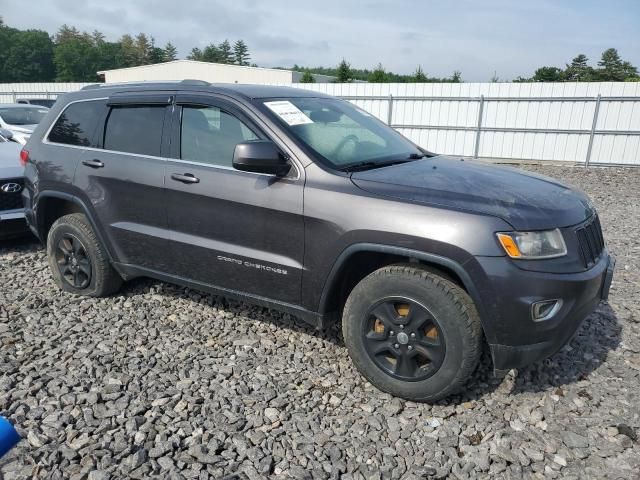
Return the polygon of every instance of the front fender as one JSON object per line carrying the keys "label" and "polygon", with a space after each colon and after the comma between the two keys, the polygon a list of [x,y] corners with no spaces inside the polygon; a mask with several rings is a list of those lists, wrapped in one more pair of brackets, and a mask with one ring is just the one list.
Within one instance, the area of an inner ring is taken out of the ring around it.
{"label": "front fender", "polygon": [[480,317],[487,340],[491,342],[495,337],[494,324],[491,320],[496,314],[497,303],[491,300],[495,296],[480,264],[474,256],[468,255],[465,260],[459,262],[448,257],[427,252],[397,246],[362,242],[350,245],[341,253],[332,267],[323,287],[320,298],[319,313],[326,316],[330,299],[330,293],[334,285],[338,282],[344,267],[352,255],[362,252],[368,252],[383,253],[417,259],[424,263],[442,267],[455,273],[462,283],[465,289],[473,301]]}

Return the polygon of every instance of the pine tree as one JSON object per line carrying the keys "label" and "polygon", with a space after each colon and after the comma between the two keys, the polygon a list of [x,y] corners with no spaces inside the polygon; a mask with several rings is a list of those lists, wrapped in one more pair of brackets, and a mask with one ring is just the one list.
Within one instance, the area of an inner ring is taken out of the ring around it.
{"label": "pine tree", "polygon": [[420,64],[418,66],[413,74],[411,78],[411,81],[415,83],[422,83],[427,82],[428,79],[423,70]]}
{"label": "pine tree", "polygon": [[353,76],[350,65],[347,61],[343,58],[337,68],[336,77],[336,83],[347,83],[352,81]]}
{"label": "pine tree", "polygon": [[567,81],[574,81],[578,82],[583,81],[591,81],[594,75],[593,68],[588,65],[588,60],[587,56],[583,54],[579,54],[573,59],[571,64],[566,66],[565,73],[565,77]]}
{"label": "pine tree", "polygon": [[119,63],[122,67],[129,67],[139,65],[137,62],[137,51],[134,39],[130,35],[126,34],[120,38],[119,42],[120,46]]}
{"label": "pine tree", "polygon": [[192,60],[199,61],[203,61],[203,54],[202,52],[199,48],[195,47],[193,47],[189,55],[188,54],[187,59]]}
{"label": "pine tree", "polygon": [[151,51],[153,47],[152,40],[145,33],[139,33],[135,38],[135,43],[136,59],[137,65],[143,65],[151,63]]}
{"label": "pine tree", "polygon": [[462,83],[462,74],[461,72],[456,70],[453,74],[450,81],[452,82],[450,83]]}
{"label": "pine tree", "polygon": [[220,63],[229,64],[234,63],[234,55],[232,51],[231,45],[226,38],[223,42],[218,45],[218,49],[220,58]]}
{"label": "pine tree", "polygon": [[561,82],[565,80],[564,72],[560,68],[548,66],[538,68],[531,79],[535,82]]}
{"label": "pine tree", "polygon": [[305,70],[299,82],[302,83],[315,83],[315,78],[311,72],[307,70]]}
{"label": "pine tree", "polygon": [[80,32],[74,27],[70,27],[64,23],[60,28],[56,34],[54,38],[55,43],[58,44],[70,39],[74,38],[78,38],[80,36]]}
{"label": "pine tree", "polygon": [[202,61],[210,62],[215,63],[225,63],[224,57],[219,47],[212,43],[205,47],[202,53]]}
{"label": "pine tree", "polygon": [[92,38],[95,45],[99,45],[105,42],[105,37],[103,33],[97,30],[94,30],[91,35]]}
{"label": "pine tree", "polygon": [[177,50],[175,46],[170,42],[169,43],[168,41],[163,50],[163,55],[164,61],[173,61],[177,59]]}
{"label": "pine tree", "polygon": [[250,58],[248,47],[243,40],[239,40],[235,42],[233,49],[235,63],[239,65],[243,65],[248,66]]}
{"label": "pine tree", "polygon": [[627,61],[623,61],[615,48],[610,48],[603,52],[601,59],[597,64],[601,67],[597,72],[599,79],[603,81],[624,81],[638,76],[638,72],[637,68]]}
{"label": "pine tree", "polygon": [[387,75],[385,70],[382,64],[378,63],[376,67],[371,73],[368,78],[369,83],[383,83],[387,82]]}

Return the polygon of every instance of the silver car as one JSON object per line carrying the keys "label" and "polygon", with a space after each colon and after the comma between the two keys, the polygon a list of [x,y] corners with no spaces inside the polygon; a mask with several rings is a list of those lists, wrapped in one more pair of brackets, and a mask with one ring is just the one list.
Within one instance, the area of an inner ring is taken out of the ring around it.
{"label": "silver car", "polygon": [[0,104],[0,127],[13,132],[13,140],[24,145],[37,125],[49,111],[47,107],[25,104]]}
{"label": "silver car", "polygon": [[24,169],[20,163],[20,155],[21,145],[12,140],[13,135],[11,131],[0,129],[0,239],[21,236],[29,231],[25,221],[23,205],[21,194],[24,183],[23,179]]}

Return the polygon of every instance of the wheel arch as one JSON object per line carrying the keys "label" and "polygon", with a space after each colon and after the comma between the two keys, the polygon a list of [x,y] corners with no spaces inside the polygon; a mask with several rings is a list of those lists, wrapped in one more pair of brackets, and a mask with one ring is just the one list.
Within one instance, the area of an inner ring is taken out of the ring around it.
{"label": "wheel arch", "polygon": [[[357,282],[376,269],[393,263],[404,262],[414,262],[421,265],[426,266],[456,283],[467,292],[475,304],[484,327],[486,318],[480,294],[471,277],[462,264],[450,258],[435,254],[397,246],[369,243],[357,243],[349,246],[339,255],[327,278],[320,298],[319,311],[324,316],[342,308],[340,296],[345,294],[345,288],[350,292]],[[349,273],[349,266],[358,265],[358,256],[372,255],[381,260],[377,265],[375,261],[369,267],[362,270],[355,269],[357,273]]]}
{"label": "wheel arch", "polygon": [[106,242],[102,231],[98,226],[91,211],[88,207],[82,200],[75,196],[64,192],[50,191],[44,191],[39,194],[36,210],[36,227],[40,240],[46,244],[48,233],[55,220],[65,215],[72,213],[83,213],[87,218],[98,239],[105,248],[110,262],[113,261],[113,256],[108,242]]}

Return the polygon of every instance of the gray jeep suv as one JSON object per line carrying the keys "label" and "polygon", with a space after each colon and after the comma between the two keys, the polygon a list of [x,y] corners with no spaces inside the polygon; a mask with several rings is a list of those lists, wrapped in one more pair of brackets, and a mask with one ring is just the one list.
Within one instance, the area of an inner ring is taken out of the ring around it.
{"label": "gray jeep suv", "polygon": [[570,339],[582,321],[608,293],[615,264],[606,249],[596,211],[585,195],[555,180],[504,167],[483,165],[428,153],[353,104],[303,89],[242,85],[213,85],[196,80],[171,83],[96,85],[61,97],[25,146],[25,215],[32,230],[46,245],[53,277],[62,290],[97,297],[114,293],[125,279],[146,276],[256,303],[292,313],[319,327],[341,319],[345,343],[358,370],[378,388],[409,400],[434,401],[460,390],[476,368],[484,341],[489,345],[495,370],[517,368],[553,354]]}

